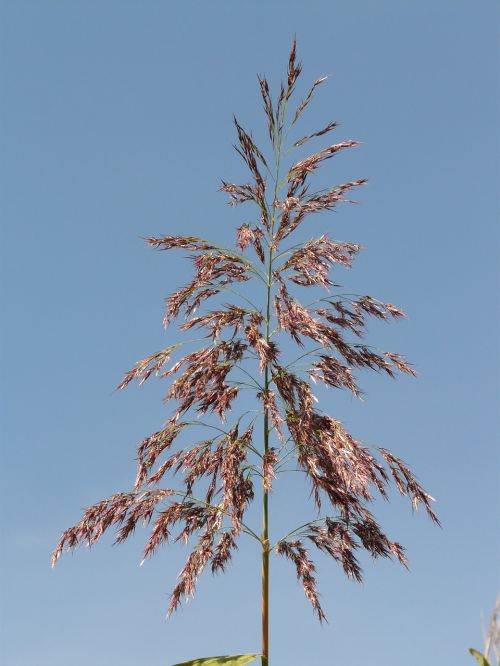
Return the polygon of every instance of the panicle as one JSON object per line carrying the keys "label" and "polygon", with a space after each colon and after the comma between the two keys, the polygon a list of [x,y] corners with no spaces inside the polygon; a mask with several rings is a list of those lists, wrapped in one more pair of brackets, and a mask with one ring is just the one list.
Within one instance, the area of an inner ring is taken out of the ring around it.
{"label": "panicle", "polygon": [[317,87],[323,83],[328,77],[324,76],[317,79],[314,83],[304,99],[300,104],[297,109],[294,116],[292,121],[292,125],[297,121],[300,116],[311,100],[314,93]]}
{"label": "panicle", "polygon": [[279,354],[279,350],[275,342],[267,340],[260,327],[263,321],[263,316],[259,313],[252,313],[249,319],[249,322],[244,331],[245,335],[250,347],[254,349],[256,355],[259,360],[259,370],[262,375],[267,366],[276,361]]}
{"label": "panicle", "polygon": [[274,146],[275,136],[275,124],[273,104],[271,98],[270,91],[267,79],[264,77],[258,76],[261,94],[263,101],[265,114],[266,114],[268,122],[268,131],[269,137]]}
{"label": "panicle", "polygon": [[172,294],[167,300],[167,310],[164,321],[165,326],[179,315],[183,306],[187,315],[192,314],[196,309],[201,301],[220,292],[221,287],[230,283],[246,281],[250,279],[249,274],[249,263],[241,257],[222,250],[197,255],[193,259],[195,270],[195,277],[189,284]]}
{"label": "panicle", "polygon": [[216,249],[216,247],[203,239],[192,236],[174,236],[168,235],[161,237],[146,237],[144,240],[150,245],[160,250],[167,250],[175,248],[198,251]]}
{"label": "panicle", "polygon": [[431,507],[430,502],[435,501],[434,498],[424,491],[409,468],[404,464],[402,460],[395,456],[387,450],[383,448],[378,448],[381,454],[387,463],[398,490],[402,495],[411,497],[412,506],[416,510],[421,503],[428,515],[436,524],[440,525],[439,520]]}
{"label": "panicle", "polygon": [[153,354],[146,358],[136,362],[135,367],[126,373],[121,383],[117,386],[116,390],[121,390],[127,386],[133,380],[138,379],[140,384],[141,384],[145,381],[154,373],[158,375],[161,368],[170,360],[172,352],[180,345],[173,345],[169,347]]}
{"label": "panicle", "polygon": [[287,84],[286,99],[288,100],[293,92],[295,84],[301,72],[302,68],[301,64],[296,62],[296,39],[294,39],[292,45],[291,50],[289,55],[288,70]]}
{"label": "panicle", "polygon": [[149,522],[155,505],[170,495],[172,491],[166,490],[159,490],[152,496],[146,494],[126,493],[118,493],[88,508],[84,513],[80,522],[63,533],[52,555],[52,567],[56,563],[64,549],[72,550],[80,544],[84,544],[90,547],[101,538],[108,528],[114,525],[120,526],[129,518],[124,528],[118,534],[118,543],[125,538],[125,533],[130,534],[133,530],[138,519],[142,519],[145,523]]}
{"label": "panicle", "polygon": [[240,438],[236,427],[230,433],[226,441],[224,453],[222,459],[221,471],[223,499],[220,506],[230,513],[233,529],[237,535],[240,529],[240,524],[247,506],[254,496],[251,478],[244,473],[243,466],[247,456],[247,447],[252,438],[252,428],[248,429]]}
{"label": "panicle", "polygon": [[211,566],[213,574],[219,571],[224,571],[229,561],[232,557],[232,551],[237,549],[237,543],[234,535],[232,531],[222,533],[219,542],[215,548]]}
{"label": "panicle", "polygon": [[308,171],[303,171],[300,178],[292,180],[289,186],[286,197],[281,201],[276,202],[281,211],[278,229],[274,236],[273,247],[277,247],[281,241],[294,232],[308,214],[326,211],[334,210],[338,203],[349,202],[354,202],[344,196],[347,191],[353,188],[361,186],[366,183],[366,179],[348,182],[330,189],[325,192],[319,192],[307,196],[308,188],[304,185]]}
{"label": "panicle", "polygon": [[304,136],[298,140],[293,144],[295,148],[299,147],[305,143],[309,140],[323,135],[330,132],[339,125],[335,122],[331,122],[320,130]]}
{"label": "panicle", "polygon": [[272,390],[268,389],[257,394],[257,396],[262,402],[264,410],[268,412],[274,429],[278,438],[283,445],[284,442],[284,437],[282,428],[283,418],[282,418],[276,402],[275,394]]}
{"label": "panicle", "polygon": [[289,183],[296,183],[303,184],[307,175],[314,172],[320,165],[324,161],[331,158],[342,150],[353,147],[358,146],[360,142],[353,140],[348,140],[330,146],[315,153],[293,165],[288,172],[287,179]]}
{"label": "panicle", "polygon": [[[275,307],[276,315],[280,329],[287,332],[298,345],[304,346],[303,337],[308,338],[326,348],[334,350],[341,355],[351,368],[360,368],[383,371],[391,377],[395,377],[395,370],[414,375],[414,371],[411,367],[400,355],[390,352],[376,353],[369,346],[347,341],[337,328],[353,328],[356,333],[361,334],[364,321],[357,312],[358,319],[349,320],[343,325],[333,317],[333,321],[337,326],[330,326],[312,315],[310,311],[290,296],[283,283],[280,288],[280,295],[275,297]],[[330,313],[320,309],[315,312],[325,316],[331,321]]]}
{"label": "panicle", "polygon": [[289,541],[283,540],[278,543],[276,550],[277,554],[283,555],[287,558],[295,565],[298,580],[301,582],[305,593],[311,604],[320,622],[323,622],[326,618],[319,601],[319,596],[317,590],[317,582],[314,574],[316,570],[307,550],[305,549],[300,540]]}
{"label": "panicle", "polygon": [[167,617],[171,615],[178,607],[183,597],[187,599],[194,596],[198,579],[207,564],[214,557],[214,540],[222,521],[222,514],[218,511],[213,511],[207,510],[205,523],[206,527],[196,546],[189,556],[185,565],[181,571],[178,577],[180,581],[175,587],[171,594]]}
{"label": "panicle", "polygon": [[337,388],[345,388],[351,391],[357,397],[361,397],[362,393],[357,384],[353,376],[352,369],[347,365],[343,364],[333,356],[321,355],[320,358],[322,360],[313,363],[311,368],[308,372],[309,376],[315,380],[319,380],[328,385]]}
{"label": "panicle", "polygon": [[230,201],[229,203],[232,207],[247,201],[252,201],[259,205],[262,201],[260,194],[255,187],[249,184],[243,184],[239,185],[223,181],[219,191],[228,193],[230,196]]}
{"label": "panicle", "polygon": [[246,317],[250,314],[245,310],[238,306],[230,304],[225,306],[225,309],[221,310],[212,311],[189,320],[180,326],[180,330],[188,330],[194,327],[201,328],[205,328],[209,330],[213,339],[219,338],[221,331],[225,328],[233,328],[233,339],[242,328]]}
{"label": "panicle", "polygon": [[321,551],[325,552],[341,564],[345,574],[359,582],[362,582],[362,573],[361,568],[355,554],[358,546],[348,528],[344,525],[342,521],[336,521],[326,518],[324,526],[310,525],[306,537]]}
{"label": "panicle", "polygon": [[361,250],[358,244],[333,242],[326,235],[307,241],[303,246],[293,252],[279,270],[281,272],[291,269],[295,272],[288,278],[293,282],[302,286],[318,286],[328,287],[334,284],[329,277],[330,270],[334,264],[339,264],[350,268],[353,257]]}
{"label": "panicle", "polygon": [[[227,188],[227,184],[223,183],[222,189],[230,193],[234,203],[239,203],[238,196],[244,200],[249,199],[255,201],[265,216],[267,221],[267,209],[265,196],[266,188],[266,183],[258,167],[257,160],[261,162],[266,169],[268,168],[267,163],[264,156],[253,140],[252,136],[243,129],[234,116],[234,123],[237,131],[239,146],[234,146],[235,149],[242,158],[248,167],[254,179],[255,183],[246,193],[244,188],[242,195],[238,191],[238,186],[231,186],[236,188],[234,192],[230,192]],[[236,194],[236,199],[231,195]],[[249,186],[239,186],[245,188]]]}
{"label": "panicle", "polygon": [[262,240],[264,236],[263,230],[256,226],[250,226],[249,224],[245,223],[237,229],[237,245],[242,252],[250,245],[252,245],[258,257],[262,263],[265,261],[264,249],[262,244]]}
{"label": "panicle", "polygon": [[273,446],[264,453],[263,458],[262,466],[263,472],[263,487],[267,492],[271,492],[272,488],[272,482],[275,477],[276,479],[275,467],[278,461],[279,457],[278,451]]}
{"label": "panicle", "polygon": [[165,375],[176,373],[181,367],[185,366],[183,373],[173,382],[165,398],[166,402],[172,399],[178,400],[179,405],[173,420],[177,420],[179,416],[191,408],[196,408],[199,414],[204,414],[208,411],[214,411],[223,421],[226,413],[238,393],[237,385],[229,385],[226,380],[230,372],[236,363],[241,360],[247,347],[240,339],[223,341],[187,355],[180,359]]}
{"label": "panicle", "polygon": [[159,457],[165,450],[169,448],[175,439],[188,424],[187,422],[182,422],[169,420],[165,428],[144,439],[139,445],[137,450],[138,470],[135,482],[135,488],[137,489],[141,487],[146,477]]}
{"label": "panicle", "polygon": [[[242,531],[255,537],[266,549],[270,546],[242,521],[254,496],[253,475],[261,475],[263,491],[271,492],[275,477],[292,455],[298,470],[304,473],[320,517],[279,540],[273,549],[294,563],[298,579],[320,622],[325,619],[317,590],[315,566],[304,544],[305,539],[340,564],[346,575],[361,582],[362,572],[357,556],[362,548],[374,558],[394,558],[406,566],[403,546],[387,537],[368,509],[376,495],[387,499],[391,481],[402,495],[409,496],[414,510],[421,504],[434,522],[439,522],[431,507],[432,497],[424,491],[406,464],[384,448],[372,450],[353,437],[340,422],[317,408],[310,381],[362,395],[354,372],[363,368],[395,376],[399,372],[416,375],[410,364],[399,354],[377,350],[361,342],[370,317],[385,321],[406,316],[400,308],[368,296],[331,295],[304,306],[286,286],[338,288],[331,271],[350,267],[361,245],[333,240],[324,234],[280,251],[279,246],[310,214],[335,210],[339,203],[350,202],[350,192],[368,182],[363,178],[313,192],[310,188],[310,178],[324,163],[342,151],[360,145],[354,140],[339,141],[300,159],[291,160],[282,180],[279,171],[283,138],[295,124],[326,77],[318,78],[292,113],[286,111],[302,70],[293,40],[286,73],[276,98],[272,98],[267,78],[258,77],[273,157],[269,160],[235,117],[236,150],[250,171],[249,183],[222,182],[220,190],[228,194],[232,207],[249,201],[257,207],[258,215],[236,228],[236,248],[225,248],[197,236],[149,236],[144,241],[160,251],[179,249],[189,251],[194,271],[193,279],[166,298],[165,326],[183,314],[180,330],[201,329],[205,346],[170,361],[180,344],[171,345],[137,362],[116,388],[122,389],[135,379],[141,384],[153,375],[170,381],[164,402],[173,401],[174,411],[159,430],[142,440],[137,447],[137,473],[133,490],[113,495],[86,509],[80,521],[62,534],[51,559],[54,566],[62,552],[84,544],[90,547],[113,526],[118,544],[133,534],[138,524],[152,526],[143,553],[145,560],[168,542],[195,542],[170,597],[168,615],[195,593],[198,578],[207,567],[214,573],[226,570]],[[247,412],[225,425],[240,391],[253,386],[266,430],[266,445],[260,453],[253,442],[254,419]],[[233,286],[257,277],[266,285],[267,303],[259,309]],[[275,338],[284,331],[305,351],[295,362],[286,364]],[[213,418],[221,427],[200,420],[197,424],[211,428],[212,438],[183,442],[186,427],[196,425],[193,416]],[[246,307],[228,302],[207,310],[206,301],[227,291],[242,297]],[[298,138],[289,148],[299,149],[308,141],[328,134],[338,126],[332,121],[323,128]],[[176,488],[157,488],[168,476],[180,480]],[[249,374],[253,384],[233,379],[233,371]],[[265,380],[245,371],[246,363],[252,363]],[[275,436],[281,446],[267,445]],[[323,515],[325,507],[334,515]]]}

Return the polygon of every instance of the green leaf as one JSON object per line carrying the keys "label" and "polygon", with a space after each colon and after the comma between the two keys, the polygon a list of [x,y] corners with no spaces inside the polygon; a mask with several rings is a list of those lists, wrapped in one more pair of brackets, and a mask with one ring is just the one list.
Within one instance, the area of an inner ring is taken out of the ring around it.
{"label": "green leaf", "polygon": [[172,665],[175,666],[243,666],[253,661],[261,655],[258,654],[245,654],[241,655],[231,655],[201,658]]}
{"label": "green leaf", "polygon": [[474,656],[477,661],[480,665],[481,666],[491,666],[485,656],[478,651],[472,648],[469,648],[469,651],[472,656]]}

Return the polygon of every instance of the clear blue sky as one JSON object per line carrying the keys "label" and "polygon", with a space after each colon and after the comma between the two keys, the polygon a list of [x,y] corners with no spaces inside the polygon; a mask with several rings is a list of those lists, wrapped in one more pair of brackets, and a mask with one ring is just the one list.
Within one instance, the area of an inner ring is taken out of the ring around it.
{"label": "clear blue sky", "polygon": [[[54,571],[49,568],[49,555],[62,529],[77,521],[82,508],[133,483],[135,444],[166,418],[158,383],[112,395],[113,387],[135,360],[161,347],[176,334],[161,328],[163,296],[188,278],[182,258],[148,251],[139,237],[151,234],[188,232],[222,239],[244,220],[244,212],[231,210],[217,190],[220,178],[236,179],[242,170],[232,149],[232,113],[262,134],[263,122],[255,74],[264,71],[276,82],[295,32],[304,66],[303,86],[323,73],[332,76],[303,121],[308,130],[335,119],[342,123],[337,138],[358,138],[364,145],[327,167],[333,181],[369,177],[359,203],[313,224],[367,248],[345,280],[349,287],[404,306],[410,316],[402,323],[372,329],[382,344],[410,356],[420,377],[392,382],[376,375],[361,378],[368,399],[362,404],[331,393],[329,409],[359,437],[384,444],[408,461],[437,500],[443,531],[397,499],[376,509],[382,524],[408,548],[411,572],[387,562],[367,564],[364,585],[348,582],[331,562],[320,559],[321,589],[330,624],[318,626],[287,562],[272,561],[271,665],[468,666],[467,646],[481,647],[480,612],[491,608],[498,589],[498,483],[497,422],[499,362],[498,331],[498,3],[489,0],[409,1],[216,2],[3,0],[0,4],[1,77],[2,359],[2,652],[6,666],[164,666],[196,656],[259,650],[259,561],[255,546],[244,542],[226,577],[201,579],[198,596],[167,624],[164,619],[169,591],[183,560],[179,549],[165,549],[139,569],[144,531],[118,549],[108,540],[64,558]],[[301,511],[292,490],[272,501],[287,521]]]}

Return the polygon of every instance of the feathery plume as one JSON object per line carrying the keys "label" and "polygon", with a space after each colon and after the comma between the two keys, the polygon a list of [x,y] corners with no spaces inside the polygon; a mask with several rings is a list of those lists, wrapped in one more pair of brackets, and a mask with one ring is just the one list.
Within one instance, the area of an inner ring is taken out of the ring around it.
{"label": "feathery plume", "polygon": [[[141,385],[153,375],[168,384],[164,400],[172,409],[161,428],[138,443],[137,470],[133,491],[117,493],[87,508],[78,523],[64,531],[52,555],[53,566],[64,551],[95,544],[110,527],[116,529],[116,544],[132,536],[138,524],[151,527],[143,553],[144,561],[169,542],[194,543],[171,594],[168,615],[195,593],[198,578],[207,567],[214,573],[225,570],[243,534],[257,540],[263,555],[263,608],[267,613],[269,556],[273,552],[290,560],[319,621],[326,619],[318,596],[315,566],[304,540],[334,559],[351,579],[363,579],[358,553],[364,550],[375,558],[394,558],[406,567],[404,548],[385,534],[369,509],[375,497],[387,498],[391,482],[416,510],[420,504],[434,522],[440,523],[430,504],[434,500],[420,485],[406,463],[384,448],[371,449],[353,437],[339,420],[320,411],[311,383],[319,382],[333,389],[346,389],[360,398],[357,371],[370,370],[394,377],[399,373],[415,375],[413,367],[398,353],[379,350],[363,342],[369,319],[401,319],[406,315],[400,308],[367,295],[343,295],[335,279],[339,268],[350,268],[361,248],[360,244],[335,240],[324,234],[287,247],[283,244],[310,215],[352,202],[350,192],[368,182],[364,178],[312,192],[311,177],[333,157],[360,144],[356,140],[341,140],[302,158],[288,158],[288,153],[336,129],[336,121],[285,146],[286,137],[327,77],[319,77],[291,113],[289,105],[301,73],[294,39],[285,76],[274,99],[266,77],[258,77],[271,149],[267,155],[234,116],[237,143],[234,147],[249,170],[249,180],[241,185],[222,180],[220,190],[229,195],[229,205],[254,204],[256,215],[236,229],[235,248],[194,236],[172,235],[146,237],[147,244],[160,251],[178,249],[190,252],[193,278],[166,298],[165,326],[178,321],[180,331],[201,330],[202,345],[177,358],[180,347],[200,340],[172,344],[138,361],[117,386],[120,391],[136,379]],[[267,496],[278,476],[292,463],[292,470],[304,473],[319,517],[270,545]],[[263,528],[260,534],[246,523],[247,512],[256,492],[255,476],[263,496]],[[296,292],[304,288],[326,288],[329,295],[304,306]],[[301,349],[298,359],[289,359],[278,339],[283,332]],[[241,392],[252,391],[257,408],[237,413]],[[243,287],[248,281],[260,288],[262,297],[254,306]],[[210,438],[190,438],[194,426],[209,428]],[[227,291],[240,300],[235,303],[220,303]],[[262,438],[253,434],[260,422]],[[267,638],[262,653],[267,658]],[[218,304],[207,310],[207,301]]]}

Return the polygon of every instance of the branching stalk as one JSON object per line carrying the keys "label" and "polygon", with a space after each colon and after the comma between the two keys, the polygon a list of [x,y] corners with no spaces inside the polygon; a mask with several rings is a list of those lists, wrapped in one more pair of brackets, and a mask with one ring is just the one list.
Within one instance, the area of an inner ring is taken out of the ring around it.
{"label": "branching stalk", "polygon": [[[421,505],[436,523],[431,500],[404,462],[385,449],[370,450],[347,431],[340,421],[317,407],[311,381],[361,395],[355,372],[367,368],[394,377],[397,373],[416,374],[401,355],[377,349],[360,341],[370,317],[386,320],[405,316],[400,308],[370,297],[336,293],[304,305],[296,287],[340,287],[329,271],[350,267],[360,245],[332,240],[325,234],[280,250],[280,246],[310,214],[334,210],[350,190],[367,182],[363,179],[311,192],[309,179],[321,165],[341,151],[359,144],[349,139],[322,148],[281,169],[286,136],[325,77],[317,79],[295,111],[288,129],[285,125],[286,109],[301,71],[294,40],[289,58],[287,75],[274,102],[266,79],[259,78],[272,151],[268,159],[234,118],[240,146],[235,148],[250,170],[251,181],[240,185],[223,181],[220,189],[229,194],[231,205],[250,203],[258,207],[260,217],[237,228],[235,248],[225,248],[194,236],[151,237],[144,239],[158,250],[178,249],[193,252],[194,278],[166,298],[165,325],[185,315],[180,330],[204,329],[208,336],[188,342],[203,342],[202,348],[185,353],[168,368],[172,354],[186,342],[175,344],[138,361],[117,386],[121,390],[134,380],[141,384],[152,376],[171,382],[164,402],[174,402],[173,412],[160,428],[138,443],[134,492],[119,492],[87,508],[79,522],[63,532],[52,557],[53,565],[64,550],[95,543],[112,526],[116,531],[118,544],[126,540],[139,524],[152,525],[143,558],[148,558],[167,542],[198,538],[171,592],[168,615],[194,594],[198,577],[208,567],[215,573],[225,570],[243,532],[260,543],[261,571],[261,666],[269,666],[269,620],[270,552],[289,560],[320,622],[326,618],[319,600],[315,566],[308,549],[310,544],[340,562],[346,574],[360,581],[363,573],[355,554],[361,547],[375,557],[393,557],[406,564],[402,546],[385,535],[367,506],[377,491],[385,498],[390,482],[416,506]],[[319,516],[324,504],[346,520],[327,517],[303,524],[270,546],[269,491],[278,472],[301,472],[309,480]],[[245,411],[222,427],[193,417],[217,417],[223,425],[242,391],[253,391],[261,409]],[[255,495],[254,477],[262,479],[262,528],[251,527],[242,521]],[[235,288],[236,284],[256,279],[265,286],[258,306]],[[208,429],[208,437],[184,447],[175,440],[193,424]],[[290,362],[277,338],[284,332],[304,351]],[[208,310],[206,300],[226,293],[237,295],[246,305],[230,303]],[[166,474],[183,476],[184,490],[158,486]],[[333,123],[300,139],[292,145],[298,148],[314,137],[321,137],[337,125]],[[262,442],[256,442],[255,424],[263,416]],[[257,263],[243,256],[248,247],[259,258]],[[279,450],[270,442],[271,438],[282,441]],[[258,169],[262,162],[270,179]],[[259,370],[247,372],[247,362]]]}

